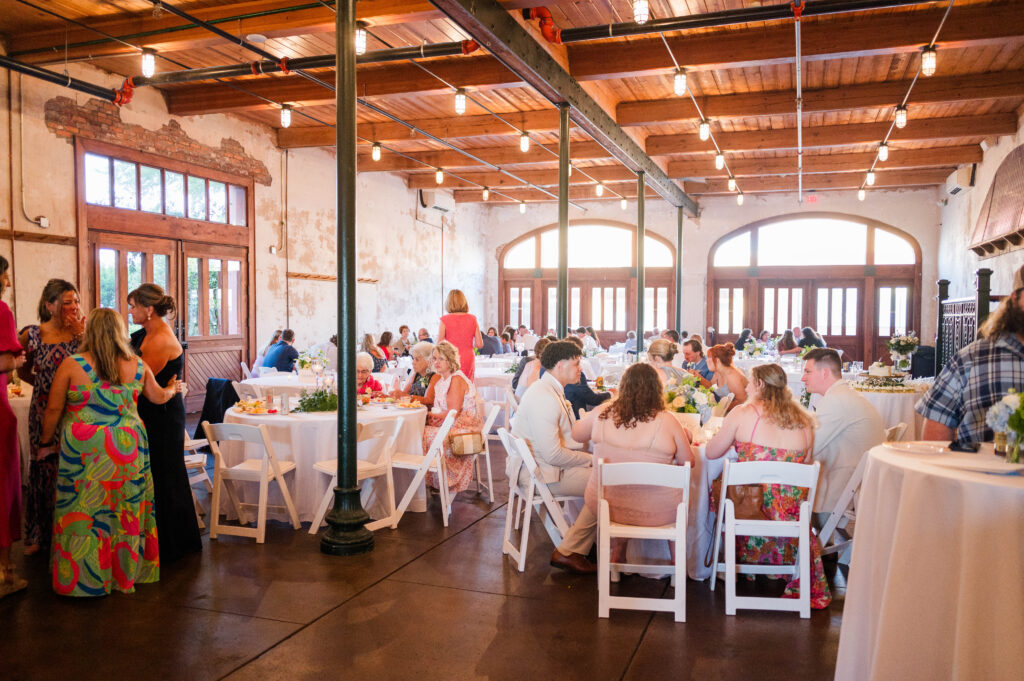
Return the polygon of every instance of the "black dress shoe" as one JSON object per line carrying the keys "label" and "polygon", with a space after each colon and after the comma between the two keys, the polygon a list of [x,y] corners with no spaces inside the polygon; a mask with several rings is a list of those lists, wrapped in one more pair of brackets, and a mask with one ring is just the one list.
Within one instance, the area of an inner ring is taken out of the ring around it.
{"label": "black dress shoe", "polygon": [[591,562],[584,556],[574,552],[567,557],[555,549],[550,560],[550,565],[557,568],[566,570],[575,574],[595,574],[597,570],[597,565]]}

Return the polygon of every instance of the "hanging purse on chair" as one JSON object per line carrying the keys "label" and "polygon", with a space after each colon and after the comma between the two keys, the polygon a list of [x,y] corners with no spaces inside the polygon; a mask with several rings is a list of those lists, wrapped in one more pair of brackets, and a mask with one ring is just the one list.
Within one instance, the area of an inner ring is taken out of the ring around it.
{"label": "hanging purse on chair", "polygon": [[469,433],[450,434],[449,438],[452,454],[460,456],[468,456],[477,454],[484,451],[484,441],[481,432],[467,432]]}

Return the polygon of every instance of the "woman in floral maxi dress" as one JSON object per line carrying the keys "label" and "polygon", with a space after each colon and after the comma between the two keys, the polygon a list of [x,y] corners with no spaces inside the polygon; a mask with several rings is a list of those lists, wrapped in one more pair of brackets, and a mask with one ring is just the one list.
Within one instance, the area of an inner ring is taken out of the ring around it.
{"label": "woman in floral maxi dress", "polygon": [[[428,416],[423,438],[423,448],[426,453],[449,410],[457,410],[456,419],[449,434],[480,433],[483,423],[477,405],[475,390],[472,383],[460,370],[458,350],[450,342],[442,341],[435,346],[433,357],[435,371],[440,377],[434,385],[434,408]],[[452,454],[450,442],[446,440],[444,444],[443,463],[451,496],[468,488],[472,480],[474,457]],[[435,473],[428,473],[426,480],[431,487],[438,488],[439,484]]]}

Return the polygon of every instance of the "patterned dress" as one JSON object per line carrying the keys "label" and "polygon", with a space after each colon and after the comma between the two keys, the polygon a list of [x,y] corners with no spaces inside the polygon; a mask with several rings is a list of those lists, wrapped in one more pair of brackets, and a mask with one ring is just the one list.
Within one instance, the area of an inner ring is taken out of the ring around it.
{"label": "patterned dress", "polygon": [[[797,545],[792,538],[748,537],[736,538],[737,562],[772,565],[795,564]],[[768,520],[790,521],[799,519],[799,505],[807,499],[807,491],[801,488],[784,485],[760,485],[761,514]],[[756,444],[749,442],[734,442],[739,462],[750,461],[778,461],[798,463],[806,463],[810,457],[806,450],[791,450]],[[811,532],[811,585],[810,606],[815,609],[827,608],[831,601],[831,595],[821,560],[821,547],[819,539]],[[795,598],[799,596],[799,577],[794,577],[786,585],[784,597]],[[751,441],[760,418],[760,413],[751,435]]]}
{"label": "patterned dress", "polygon": [[[480,433],[484,424],[477,407],[476,393],[472,383],[460,370],[446,378],[440,378],[435,386],[435,397],[434,406],[440,410],[442,416],[448,413],[447,396],[453,378],[459,375],[467,384],[467,390],[464,397],[463,406],[450,430],[450,434]],[[449,489],[452,495],[467,489],[472,481],[474,456],[461,456],[452,454],[450,442],[445,441],[443,457]],[[423,448],[426,453],[441,426],[427,425],[424,430]],[[428,485],[435,488],[439,486],[436,474],[428,472],[426,479]]]}
{"label": "patterned dress", "polygon": [[434,372],[428,370],[426,374],[421,375],[417,374],[412,381],[408,391],[411,396],[425,397],[427,391],[429,387],[430,382],[434,376]]}
{"label": "patterned dress", "polygon": [[33,388],[29,416],[29,429],[31,452],[28,487],[26,498],[25,544],[48,548],[51,540],[58,461],[58,456],[54,453],[41,461],[36,460],[36,452],[41,444],[42,424],[51,386],[57,370],[64,359],[78,351],[79,344],[77,340],[53,344],[43,343],[39,325],[33,325],[26,328],[28,334],[26,351],[31,359],[33,375]]}
{"label": "patterned dress", "polygon": [[159,577],[159,553],[156,524],[153,509],[154,488],[150,472],[147,434],[137,413],[137,400],[142,388],[143,364],[138,359],[135,377],[130,383],[115,385],[102,381],[81,355],[73,355],[74,359],[88,375],[89,381],[81,385],[69,385],[62,428],[52,560],[53,589],[60,595],[96,596],[109,594],[112,590],[133,593],[135,583],[156,582]]}

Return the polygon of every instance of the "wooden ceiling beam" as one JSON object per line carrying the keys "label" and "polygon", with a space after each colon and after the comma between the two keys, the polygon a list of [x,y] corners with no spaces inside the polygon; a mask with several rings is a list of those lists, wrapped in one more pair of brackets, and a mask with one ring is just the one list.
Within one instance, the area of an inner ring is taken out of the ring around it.
{"label": "wooden ceiling beam", "polygon": [[[944,183],[950,172],[945,169],[934,169],[930,170],[877,170],[875,185],[866,189],[873,190],[886,188],[940,185]],[[865,172],[804,175],[803,186],[805,190],[858,189],[864,184]],[[797,181],[794,176],[747,178],[738,182],[738,188],[745,194],[764,192],[797,192]],[[687,192],[698,195],[721,194],[736,194],[728,189],[727,180],[716,178],[705,183],[690,181],[684,183]]]}
{"label": "wooden ceiling beam", "polygon": [[[969,75],[922,78],[916,83],[909,103],[912,109],[914,105],[1024,97],[1024,70]],[[906,94],[911,81],[901,80],[803,91],[803,113],[819,113],[895,106]],[[794,90],[787,90],[698,97],[697,101],[708,119],[789,115],[795,115]],[[624,102],[617,104],[616,117],[621,126],[636,126],[683,120],[698,120],[697,112],[690,102],[676,98]]]}
{"label": "wooden ceiling beam", "polygon": [[[801,39],[804,61],[829,60],[897,53],[918,52],[921,46],[929,43],[945,12],[945,7],[917,11],[869,14],[804,20]],[[677,61],[686,68],[700,70],[753,67],[793,63],[793,28],[791,22],[780,22],[772,25],[694,33],[681,33],[667,39]],[[568,50],[573,76],[580,80],[620,78],[669,73],[674,65],[660,37],[642,37],[621,44],[621,48],[611,60],[608,41],[598,41],[568,45]],[[1024,40],[1024,14],[1015,2],[1002,5],[978,5],[955,7],[944,26],[939,44],[940,69],[943,49]]]}
{"label": "wooden ceiling beam", "polygon": [[[1017,116],[1011,113],[978,116],[911,120],[904,129],[894,129],[889,141],[921,141],[937,139],[973,138],[995,135],[1015,134],[1017,129]],[[831,147],[862,144],[879,143],[889,129],[890,121],[878,123],[805,127],[803,131],[803,148]],[[728,152],[796,149],[797,137],[795,128],[771,130],[761,130],[725,133],[716,132],[715,139],[722,150]],[[680,135],[648,136],[646,144],[647,153],[652,156],[714,152],[712,140],[701,141],[695,133]]]}
{"label": "wooden ceiling beam", "polygon": [[[539,202],[553,202],[557,200],[535,189],[517,188],[501,189],[501,192],[511,198],[496,195],[492,192],[488,202],[499,203],[509,203],[523,201],[530,203]],[[597,201],[620,200],[620,198],[607,193],[602,198],[596,197],[592,188],[582,186],[570,187],[570,201],[582,201],[593,200]],[[453,193],[457,203],[483,203],[481,191],[477,189],[456,189]],[[632,199],[636,197],[637,193],[636,182],[622,184],[615,188],[617,192],[627,198]],[[647,187],[645,191],[645,197],[652,200],[661,198],[654,189]]]}
{"label": "wooden ceiling beam", "polygon": [[[424,163],[432,167],[447,169],[470,168],[482,168],[486,167],[457,151],[451,150],[443,150],[419,152],[411,152],[406,155],[417,159],[420,163],[385,151],[380,161],[374,163],[369,153],[369,145],[361,143],[357,169],[361,172],[390,172],[402,170],[424,170]],[[488,163],[501,167],[557,161],[557,157],[540,148],[541,145],[534,144],[528,152],[522,152],[515,146],[465,149],[470,153]],[[572,160],[611,158],[609,153],[595,142],[579,142],[572,145]],[[548,149],[557,154],[557,145],[544,145]]]}
{"label": "wooden ceiling beam", "polygon": [[[493,188],[524,186],[524,182],[542,186],[558,186],[558,171],[554,170],[522,170],[514,173],[521,180],[516,180],[504,174],[495,172],[474,172],[458,173],[469,182],[446,175],[441,188],[472,188],[481,185]],[[636,182],[636,175],[631,171],[621,166],[585,167],[586,175],[578,169],[569,178],[570,185],[590,185],[592,188],[596,179],[611,186],[615,183]],[[432,172],[411,173],[408,180],[408,187],[415,189],[429,189],[438,187]]]}

